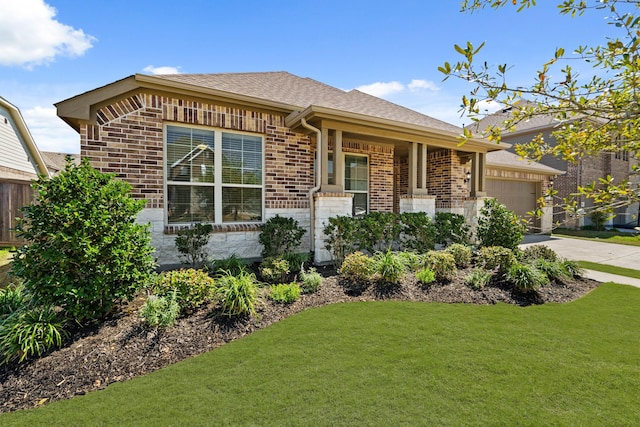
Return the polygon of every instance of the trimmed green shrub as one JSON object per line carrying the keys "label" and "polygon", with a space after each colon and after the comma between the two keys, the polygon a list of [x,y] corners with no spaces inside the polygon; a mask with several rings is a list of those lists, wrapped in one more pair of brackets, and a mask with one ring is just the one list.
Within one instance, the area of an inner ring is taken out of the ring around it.
{"label": "trimmed green shrub", "polygon": [[394,243],[399,242],[400,234],[402,230],[402,226],[399,221],[399,215],[389,212],[371,212],[367,214],[357,218],[358,238],[357,249],[366,251],[370,254],[380,251],[385,251],[393,246]]}
{"label": "trimmed green shrub", "polygon": [[22,280],[27,291],[42,305],[60,307],[62,316],[80,323],[106,315],[114,306],[124,300],[130,300],[148,280],[154,266],[150,241],[149,225],[136,224],[136,216],[144,206],[145,200],[134,200],[130,195],[131,184],[115,179],[115,174],[104,174],[91,167],[85,158],[79,166],[69,161],[64,170],[50,179],[42,177],[31,184],[35,192],[35,202],[23,208],[23,218],[19,219],[16,229],[18,236],[29,243],[19,249],[13,258],[12,273]]}
{"label": "trimmed green shrub", "polygon": [[478,252],[476,261],[479,266],[487,270],[496,270],[501,274],[505,274],[513,264],[517,263],[517,259],[512,250],[501,246],[491,246],[487,247],[482,247]]}
{"label": "trimmed green shrub", "polygon": [[177,302],[182,313],[193,310],[205,303],[211,301],[215,285],[215,280],[202,270],[190,269],[181,269],[179,270],[167,271],[158,275],[152,287],[152,293],[158,296],[163,297],[170,298],[174,290],[177,291]]}
{"label": "trimmed green shrub", "polygon": [[205,248],[209,241],[211,232],[214,227],[210,224],[196,223],[191,226],[180,229],[177,233],[175,243],[177,249],[180,253],[180,257],[183,259],[183,263],[193,268],[197,268],[202,267],[207,259],[207,255]]}
{"label": "trimmed green shrub", "polygon": [[275,302],[285,304],[289,304],[296,301],[300,298],[301,292],[301,286],[297,283],[293,282],[288,284],[278,284],[269,286],[269,291],[268,298]]}
{"label": "trimmed green shrub", "polygon": [[181,309],[177,299],[178,294],[177,289],[174,289],[169,296],[163,296],[149,295],[141,309],[140,316],[146,324],[152,327],[165,327],[172,326],[176,321],[180,314]]}
{"label": "trimmed green shrub", "polygon": [[465,244],[469,242],[470,236],[470,229],[463,215],[444,212],[437,212],[435,217],[436,235],[436,243],[446,246],[453,243]]}
{"label": "trimmed green shrub", "polygon": [[291,272],[289,262],[285,259],[278,257],[266,258],[260,265],[259,269],[261,278],[268,283],[281,283],[286,281]]}
{"label": "trimmed green shrub", "polygon": [[374,259],[366,255],[361,252],[357,251],[346,256],[338,272],[340,276],[344,279],[356,282],[370,282],[376,273],[376,263]]}
{"label": "trimmed green shrub", "polygon": [[486,270],[482,268],[474,268],[465,278],[465,282],[470,285],[474,289],[483,289],[487,285],[488,285],[490,281],[492,276],[491,272]]}
{"label": "trimmed green shrub", "polygon": [[442,281],[450,279],[455,273],[457,271],[454,258],[452,254],[442,251],[430,251],[423,255],[422,256],[422,266],[431,270],[435,273],[436,280]]}
{"label": "trimmed green shrub", "polygon": [[22,362],[27,358],[33,356],[41,356],[43,352],[55,347],[60,347],[67,334],[64,328],[64,321],[60,319],[53,306],[47,305],[25,305],[20,309],[15,311],[0,322],[0,353],[4,358],[5,363],[12,361]]}
{"label": "trimmed green shrub", "polygon": [[476,231],[480,247],[499,246],[511,249],[516,249],[523,240],[526,226],[521,219],[513,212],[508,209],[494,198],[485,199],[483,208],[481,208]]}
{"label": "trimmed green shrub", "polygon": [[299,226],[297,221],[292,218],[276,216],[268,220],[259,227],[260,231],[259,240],[263,247],[262,254],[262,258],[279,257],[294,252],[300,246],[302,237],[305,233],[305,229]]}
{"label": "trimmed green shrub", "polygon": [[471,248],[465,245],[458,243],[454,243],[444,250],[454,256],[456,267],[460,268],[464,268],[468,267],[471,261],[473,254]]}
{"label": "trimmed green shrub", "polygon": [[375,268],[380,280],[385,283],[396,284],[400,283],[405,273],[405,267],[403,263],[397,255],[389,249],[385,252],[379,252],[374,256]]}
{"label": "trimmed green shrub", "polygon": [[219,277],[216,281],[215,293],[220,303],[221,310],[222,314],[230,317],[234,316],[251,315],[256,315],[256,306],[259,302],[258,285],[255,275],[251,273],[244,272],[239,275],[235,276],[227,274]]}
{"label": "trimmed green shrub", "polygon": [[307,294],[311,293],[315,293],[320,287],[322,283],[322,276],[317,272],[315,268],[311,267],[308,271],[301,271],[300,275],[300,279],[302,282],[301,289],[303,293]]}
{"label": "trimmed green shrub", "polygon": [[542,259],[553,262],[557,261],[558,257],[556,253],[552,249],[545,245],[530,245],[523,250],[521,254],[521,258],[526,261],[527,260],[531,260]]}
{"label": "trimmed green shrub", "polygon": [[426,268],[424,268],[416,272],[416,278],[418,282],[424,286],[429,285],[437,279],[433,270]]}
{"label": "trimmed green shrub", "polygon": [[532,265],[517,262],[509,268],[505,278],[510,282],[519,290],[522,292],[529,292],[534,291],[549,283],[549,280],[547,276]]}
{"label": "trimmed green shrub", "polygon": [[429,216],[424,212],[414,212],[410,213],[403,213],[399,216],[402,228],[401,241],[401,247],[405,250],[415,251],[419,253],[423,253],[435,248],[437,230],[435,224]]}
{"label": "trimmed green shrub", "polygon": [[354,252],[357,248],[358,236],[358,219],[350,216],[337,216],[328,218],[329,223],[324,226],[323,232],[325,236],[325,247],[332,255],[333,260],[336,267],[340,266],[348,255]]}
{"label": "trimmed green shrub", "polygon": [[589,216],[592,223],[593,229],[597,231],[605,231],[605,224],[613,215],[603,210],[599,209],[591,212]]}
{"label": "trimmed green shrub", "polygon": [[208,270],[212,272],[212,274],[216,275],[228,273],[232,275],[237,275],[243,272],[247,272],[247,265],[244,260],[243,260],[235,254],[233,254],[227,258],[215,261],[209,264]]}

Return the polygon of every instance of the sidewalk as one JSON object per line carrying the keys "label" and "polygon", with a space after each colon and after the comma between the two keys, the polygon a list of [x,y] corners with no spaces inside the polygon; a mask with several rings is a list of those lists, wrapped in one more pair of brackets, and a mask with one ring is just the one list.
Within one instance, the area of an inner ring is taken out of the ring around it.
{"label": "sidewalk", "polygon": [[[591,240],[576,239],[564,237],[540,235],[527,235],[520,247],[524,247],[535,244],[541,244],[547,246],[553,250],[560,256],[569,259],[587,261],[636,270],[640,270],[640,247],[600,242]],[[617,283],[640,287],[640,279],[637,279],[589,270],[584,274],[588,278],[602,282],[612,281]]]}

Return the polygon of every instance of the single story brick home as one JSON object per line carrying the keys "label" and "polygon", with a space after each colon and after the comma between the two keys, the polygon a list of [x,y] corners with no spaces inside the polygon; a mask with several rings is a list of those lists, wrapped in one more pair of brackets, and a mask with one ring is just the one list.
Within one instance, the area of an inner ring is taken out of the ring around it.
{"label": "single story brick home", "polygon": [[[136,74],[57,103],[57,114],[80,134],[81,152],[99,170],[113,173],[132,184],[134,196],[148,201],[138,221],[151,223],[156,254],[160,265],[178,262],[174,243],[176,230],[199,221],[215,225],[208,249],[211,256],[219,260],[234,253],[245,258],[259,258],[258,226],[275,215],[293,217],[309,232],[301,250],[313,251],[316,264],[330,261],[330,255],[325,249],[322,229],[331,215],[358,215],[369,211],[389,212],[444,211],[464,213],[472,223],[487,194],[487,154],[507,147],[482,139],[473,139],[459,147],[460,128],[356,90],[346,91],[285,72],[147,75]],[[554,173],[536,175],[543,190]]]}

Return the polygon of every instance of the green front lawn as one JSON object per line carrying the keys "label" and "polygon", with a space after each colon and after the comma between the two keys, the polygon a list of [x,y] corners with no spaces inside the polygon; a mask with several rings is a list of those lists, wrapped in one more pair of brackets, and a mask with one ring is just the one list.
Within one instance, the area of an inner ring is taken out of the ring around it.
{"label": "green front lawn", "polygon": [[575,230],[558,228],[553,231],[553,235],[556,235],[564,237],[571,237],[585,239],[602,241],[602,242],[622,244],[634,246],[640,246],[640,234],[628,233],[629,232],[607,231],[583,230]]}
{"label": "green front lawn", "polygon": [[108,389],[38,408],[0,416],[0,425],[13,425],[137,425],[483,425],[640,425],[640,405],[636,392],[640,383],[640,319],[640,289],[607,283],[581,299],[565,305],[549,304],[524,308],[503,304],[488,306],[433,304],[389,301],[339,304],[308,310],[213,351],[129,382],[112,384]]}
{"label": "green front lawn", "polygon": [[639,279],[640,279],[640,270],[631,269],[620,267],[603,264],[587,261],[578,261],[579,266],[586,269],[612,274]]}

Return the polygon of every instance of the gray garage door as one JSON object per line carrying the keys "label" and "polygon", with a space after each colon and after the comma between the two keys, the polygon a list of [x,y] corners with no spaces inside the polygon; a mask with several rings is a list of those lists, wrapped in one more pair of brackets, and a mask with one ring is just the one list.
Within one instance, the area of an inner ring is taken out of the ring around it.
{"label": "gray garage door", "polygon": [[522,217],[527,217],[527,212],[533,211],[536,207],[537,192],[536,192],[537,182],[513,181],[494,179],[486,179],[488,197],[494,197],[508,208],[517,214]]}

